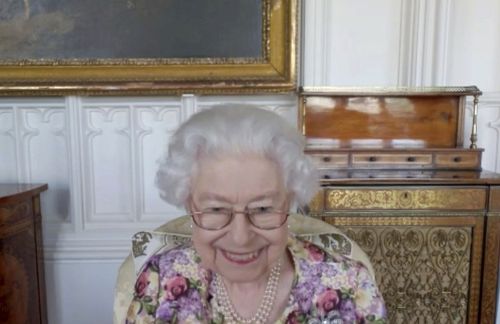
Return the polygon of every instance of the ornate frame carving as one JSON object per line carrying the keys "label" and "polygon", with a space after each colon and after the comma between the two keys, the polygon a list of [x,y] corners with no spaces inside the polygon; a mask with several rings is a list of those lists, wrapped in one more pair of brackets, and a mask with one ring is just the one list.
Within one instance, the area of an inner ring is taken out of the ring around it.
{"label": "ornate frame carving", "polygon": [[298,0],[261,0],[263,8],[263,22],[262,26],[263,50],[262,57],[245,59],[233,58],[139,59],[124,59],[80,60],[76,61],[38,60],[0,61],[0,96],[77,95],[143,95],[178,94],[187,92],[203,94],[224,93],[285,92],[296,90],[296,64],[298,17]]}

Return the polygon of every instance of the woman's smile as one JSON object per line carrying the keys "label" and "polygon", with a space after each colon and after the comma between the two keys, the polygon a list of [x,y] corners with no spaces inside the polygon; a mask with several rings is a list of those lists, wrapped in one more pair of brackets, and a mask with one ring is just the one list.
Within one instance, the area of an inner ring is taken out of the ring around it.
{"label": "woman's smile", "polygon": [[246,265],[251,263],[258,259],[261,253],[262,249],[260,249],[256,251],[248,253],[235,253],[220,249],[221,253],[229,262],[235,263],[239,265]]}
{"label": "woman's smile", "polygon": [[[127,323],[209,323],[278,323],[370,322],[385,323],[385,308],[375,283],[361,263],[328,253],[313,243],[290,237],[287,221],[292,206],[306,205],[319,187],[318,178],[312,161],[304,155],[305,139],[293,126],[275,114],[266,110],[232,106],[207,109],[193,116],[172,135],[166,156],[156,177],[163,197],[178,206],[184,206],[191,215],[191,245],[187,244],[156,254],[148,261],[135,286],[134,300],[129,309]],[[298,224],[306,224],[306,217],[296,215]]]}

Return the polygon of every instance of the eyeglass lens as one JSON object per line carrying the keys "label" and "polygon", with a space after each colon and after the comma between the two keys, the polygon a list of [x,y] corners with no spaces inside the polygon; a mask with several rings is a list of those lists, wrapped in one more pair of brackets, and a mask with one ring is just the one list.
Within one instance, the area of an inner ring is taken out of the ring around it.
{"label": "eyeglass lens", "polygon": [[[287,217],[287,214],[280,211],[269,209],[262,210],[258,209],[256,210],[248,210],[244,212],[253,226],[263,229],[271,229],[279,227],[283,224]],[[221,210],[217,209],[216,210],[208,209],[194,215],[195,224],[205,229],[220,229],[228,225],[231,221],[233,217],[233,211],[229,209],[225,209]]]}

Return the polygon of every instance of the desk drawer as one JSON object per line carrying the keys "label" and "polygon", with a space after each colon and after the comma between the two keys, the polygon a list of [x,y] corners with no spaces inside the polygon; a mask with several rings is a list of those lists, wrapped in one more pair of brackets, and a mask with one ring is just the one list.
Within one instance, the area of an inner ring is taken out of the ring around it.
{"label": "desk drawer", "polygon": [[465,168],[476,169],[480,168],[480,155],[473,152],[468,153],[464,152],[459,152],[455,153],[442,153],[436,154],[435,163],[437,168],[454,168],[454,169],[458,168],[462,169]]}
{"label": "desk drawer", "polygon": [[482,149],[447,149],[437,150],[439,149],[400,150],[396,149],[386,150],[362,150],[342,149],[316,150],[308,149],[305,153],[310,156],[317,168],[322,169],[375,170],[380,170],[384,169],[391,170],[399,169],[408,170],[481,170]]}
{"label": "desk drawer", "polygon": [[403,167],[409,168],[418,167],[428,167],[432,166],[432,154],[385,154],[357,153],[352,154],[352,163],[353,167],[373,168],[377,168],[390,166],[402,168]]}
{"label": "desk drawer", "polygon": [[346,168],[349,163],[349,158],[348,154],[342,154],[326,153],[324,154],[318,153],[314,154],[309,154],[312,160],[316,167],[321,169],[324,168]]}
{"label": "desk drawer", "polygon": [[2,237],[3,233],[8,233],[15,229],[19,230],[26,227],[31,225],[33,221],[33,210],[31,200],[26,200],[20,203],[7,204],[0,207],[0,237]]}
{"label": "desk drawer", "polygon": [[310,206],[312,212],[331,212],[343,210],[347,211],[392,210],[439,210],[462,211],[484,210],[486,207],[487,190],[483,187],[459,187],[455,188],[437,187],[324,187]]}

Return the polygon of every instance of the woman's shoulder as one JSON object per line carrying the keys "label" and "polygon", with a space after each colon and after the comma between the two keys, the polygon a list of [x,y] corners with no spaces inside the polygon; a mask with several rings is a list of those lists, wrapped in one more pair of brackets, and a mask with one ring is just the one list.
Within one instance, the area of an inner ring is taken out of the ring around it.
{"label": "woman's shoulder", "polygon": [[288,247],[292,255],[297,261],[318,266],[325,266],[340,267],[343,271],[354,270],[365,267],[361,262],[344,255],[331,250],[327,250],[316,244],[298,237],[291,237],[289,241]]}
{"label": "woman's shoulder", "polygon": [[147,322],[154,320],[161,323],[182,322],[196,322],[195,318],[207,318],[206,302],[211,273],[200,266],[200,259],[190,244],[186,244],[156,254],[149,259],[137,280],[135,288],[134,300],[129,309],[129,322],[134,323],[134,321]]}
{"label": "woman's shoulder", "polygon": [[363,321],[384,323],[385,309],[383,300],[374,281],[369,274],[365,266],[360,262],[343,255],[327,251],[317,245],[299,238],[294,238],[289,241],[289,248],[295,264],[296,277],[292,292],[296,304],[290,310],[294,311],[287,315],[293,319],[306,318],[312,318],[326,320],[341,319],[348,322]]}
{"label": "woman's shoulder", "polygon": [[364,273],[368,273],[366,267],[360,262],[352,259],[348,257],[331,251],[327,251],[321,247],[313,243],[295,237],[290,243],[289,246],[295,264],[296,280],[297,285],[305,284],[316,292],[328,288],[342,291],[346,293],[352,292],[357,288]]}
{"label": "woman's shoulder", "polygon": [[170,277],[178,275],[182,275],[189,278],[195,278],[199,277],[200,271],[204,270],[200,266],[201,259],[193,247],[191,243],[185,243],[174,248],[159,252],[153,255],[146,263],[143,271],[152,270],[159,273],[160,277]]}

